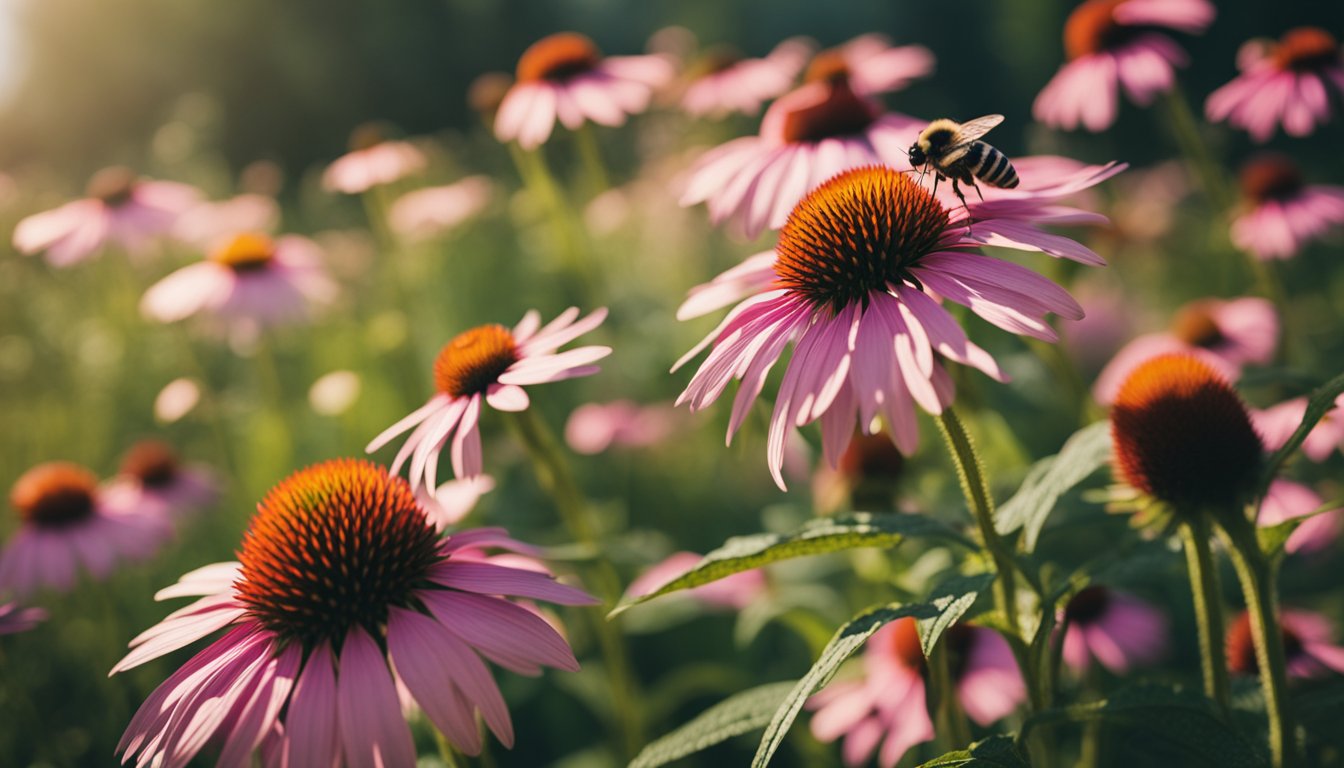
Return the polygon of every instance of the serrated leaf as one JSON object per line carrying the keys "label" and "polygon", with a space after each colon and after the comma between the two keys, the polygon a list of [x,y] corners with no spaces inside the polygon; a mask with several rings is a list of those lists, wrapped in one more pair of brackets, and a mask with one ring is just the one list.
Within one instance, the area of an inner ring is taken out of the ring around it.
{"label": "serrated leaf", "polygon": [[664,736],[646,745],[630,764],[628,768],[653,768],[664,765],[739,735],[764,727],[794,685],[790,681],[759,686],[738,693],[712,706],[690,721]]}
{"label": "serrated leaf", "polygon": [[1344,391],[1344,374],[1341,374],[1315,390],[1309,397],[1307,406],[1302,421],[1286,443],[1272,454],[1267,461],[1261,481],[1261,490],[1266,489],[1277,475],[1282,465],[1302,444],[1310,432],[1325,415],[1335,407],[1335,401]]}
{"label": "serrated leaf", "polygon": [[1061,496],[1086,479],[1110,460],[1111,452],[1109,422],[1101,421],[1079,430],[1066,441],[1058,454],[1042,459],[1032,466],[1017,493],[998,508],[995,514],[995,530],[1003,536],[1021,528],[1024,533],[1024,545],[1027,551],[1032,551],[1048,517]]}
{"label": "serrated leaf", "polygon": [[1287,541],[1300,526],[1316,516],[1339,511],[1339,506],[1333,503],[1323,505],[1318,509],[1306,514],[1291,518],[1269,526],[1257,527],[1256,532],[1257,541],[1261,551],[1273,561],[1285,554]]}
{"label": "serrated leaf", "polygon": [[1012,737],[1001,735],[996,735],[975,743],[966,749],[950,752],[920,765],[919,768],[1029,768],[1029,764],[1018,750]]}
{"label": "serrated leaf", "polygon": [[971,576],[955,576],[943,582],[933,590],[930,602],[938,611],[936,616],[918,621],[918,633],[922,651],[927,658],[931,653],[942,633],[956,623],[972,606],[980,593],[989,588],[995,577],[990,572]]}
{"label": "serrated leaf", "polygon": [[624,600],[609,613],[608,618],[614,617],[633,606],[666,594],[696,587],[745,571],[786,559],[823,554],[863,547],[892,547],[909,537],[930,537],[970,544],[966,539],[946,524],[921,515],[854,513],[847,515],[813,520],[793,532],[782,534],[763,533],[729,539],[722,547],[709,553],[694,567],[647,595]]}

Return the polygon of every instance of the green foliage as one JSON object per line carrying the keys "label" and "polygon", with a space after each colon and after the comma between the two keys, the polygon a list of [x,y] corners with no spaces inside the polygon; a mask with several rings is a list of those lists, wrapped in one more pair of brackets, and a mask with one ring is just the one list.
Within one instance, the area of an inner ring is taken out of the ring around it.
{"label": "green foliage", "polygon": [[711,707],[684,725],[645,746],[630,764],[628,768],[653,768],[661,766],[729,739],[765,726],[793,687],[793,683],[783,682],[763,685],[740,692]]}
{"label": "green foliage", "polygon": [[972,744],[968,748],[947,753],[933,760],[921,764],[918,768],[1029,768],[1029,764],[1018,750],[1012,738],[1008,736],[996,735]]}
{"label": "green foliage", "polygon": [[918,620],[918,626],[921,648],[925,656],[929,656],[943,633],[957,622],[972,606],[980,594],[989,588],[994,578],[993,574],[984,573],[971,576],[957,575],[943,582],[931,592],[937,597],[931,597],[929,601],[938,611],[936,615]]}
{"label": "green foliage", "polygon": [[1110,460],[1111,446],[1108,421],[1100,421],[1090,425],[1073,434],[1064,444],[1058,454],[1042,459],[1033,465],[1017,493],[997,509],[995,516],[995,529],[1003,536],[1022,528],[1024,548],[1028,551],[1033,551],[1047,519],[1061,496],[1085,480]]}

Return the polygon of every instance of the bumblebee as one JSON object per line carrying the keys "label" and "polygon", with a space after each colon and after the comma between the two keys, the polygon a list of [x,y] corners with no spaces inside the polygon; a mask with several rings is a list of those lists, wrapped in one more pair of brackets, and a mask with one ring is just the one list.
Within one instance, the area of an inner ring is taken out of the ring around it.
{"label": "bumblebee", "polygon": [[994,187],[1011,189],[1019,185],[1019,177],[1007,157],[1000,151],[979,139],[1004,120],[1004,116],[995,114],[985,116],[960,124],[949,119],[941,119],[931,122],[921,133],[907,153],[913,169],[923,169],[927,164],[935,173],[935,193],[939,179],[951,179],[954,193],[965,207],[966,199],[958,183],[966,183],[980,195],[976,179]]}

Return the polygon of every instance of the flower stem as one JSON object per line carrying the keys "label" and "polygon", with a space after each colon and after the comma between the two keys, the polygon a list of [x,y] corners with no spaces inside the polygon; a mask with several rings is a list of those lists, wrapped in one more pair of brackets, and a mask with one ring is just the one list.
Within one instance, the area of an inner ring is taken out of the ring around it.
{"label": "flower stem", "polygon": [[511,155],[529,192],[541,201],[548,212],[561,255],[584,291],[591,296],[597,296],[597,280],[586,257],[581,230],[575,215],[566,204],[559,185],[548,165],[542,147],[529,151],[520,149],[516,144],[509,144]]}
{"label": "flower stem", "polygon": [[971,742],[970,728],[964,712],[957,701],[955,687],[952,682],[946,647],[941,643],[933,648],[928,660],[930,684],[935,696],[935,716],[937,733],[943,737],[948,746],[948,752],[963,748]]}
{"label": "flower stem", "polygon": [[[551,497],[565,525],[574,539],[594,552],[594,558],[584,575],[607,606],[614,605],[621,593],[620,578],[602,550],[599,527],[592,518],[590,506],[575,482],[560,445],[533,408],[510,414],[510,425],[523,443],[532,462],[540,485]],[[621,731],[620,747],[627,761],[643,746],[642,715],[638,708],[638,691],[618,621],[607,621],[599,610],[586,611],[604,658],[611,688],[613,709]]]}
{"label": "flower stem", "polygon": [[594,131],[588,123],[584,123],[574,134],[575,142],[592,195],[596,196],[609,188],[609,180]]}
{"label": "flower stem", "polygon": [[1222,525],[1229,551],[1247,606],[1258,669],[1265,703],[1272,768],[1283,768],[1292,762],[1291,731],[1286,705],[1286,658],[1278,615],[1275,569],[1260,549],[1253,524],[1235,510],[1232,517]]}
{"label": "flower stem", "polygon": [[1193,599],[1200,651],[1202,677],[1205,693],[1216,705],[1224,718],[1229,712],[1229,687],[1225,655],[1222,639],[1224,626],[1217,572],[1210,548],[1210,532],[1208,520],[1201,513],[1192,515],[1180,527]]}

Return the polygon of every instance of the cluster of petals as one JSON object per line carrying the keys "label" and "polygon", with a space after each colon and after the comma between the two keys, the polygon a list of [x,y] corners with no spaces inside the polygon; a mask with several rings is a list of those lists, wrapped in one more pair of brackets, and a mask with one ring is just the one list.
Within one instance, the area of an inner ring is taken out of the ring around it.
{"label": "cluster of petals", "polygon": [[887,36],[877,33],[868,33],[857,37],[835,48],[818,53],[809,66],[806,76],[806,80],[817,81],[844,76],[855,92],[864,95],[874,95],[902,90],[916,80],[927,77],[933,73],[936,61],[932,52],[923,46],[915,45],[893,46]]}
{"label": "cluster of petals", "polygon": [[15,602],[0,604],[0,635],[13,634],[29,631],[47,618],[47,612],[41,608],[31,607],[23,607]]}
{"label": "cluster of petals", "polygon": [[218,246],[222,240],[239,232],[273,232],[280,221],[280,207],[275,199],[267,195],[252,193],[244,193],[222,201],[202,201],[185,211],[177,220],[173,229],[174,238],[201,248],[210,248]]}
{"label": "cluster of petals", "polygon": [[1137,666],[1150,664],[1160,659],[1168,649],[1168,623],[1162,611],[1137,597],[1105,587],[1088,587],[1074,597],[1062,613],[1069,621],[1062,645],[1062,658],[1075,672],[1084,673],[1093,658],[1112,673],[1122,674]]}
{"label": "cluster of petals", "polygon": [[411,241],[417,241],[444,234],[480,213],[489,203],[494,193],[494,185],[487,176],[477,175],[464,178],[451,184],[426,188],[407,193],[395,201],[388,210],[388,225],[401,237]]}
{"label": "cluster of petals", "polygon": [[179,519],[214,503],[220,495],[220,482],[214,471],[205,464],[182,462],[168,444],[155,440],[143,440],[133,445],[123,457],[119,474],[106,485],[117,495],[126,494],[138,498],[137,504],[143,513],[160,515],[170,520]]}
{"label": "cluster of petals", "polygon": [[676,428],[677,416],[668,403],[644,405],[628,400],[617,400],[603,403],[588,403],[580,406],[573,411],[566,423],[565,432],[566,443],[576,452],[586,455],[600,454],[612,447],[636,448],[656,445],[670,436]]}
{"label": "cluster of petals", "polygon": [[[735,113],[751,115],[758,113],[764,103],[781,95],[790,88],[808,60],[813,48],[810,42],[802,38],[789,38],[780,43],[765,57],[709,62],[704,73],[694,78],[686,87],[680,99],[681,108],[693,116],[718,118]],[[712,51],[706,58],[713,58]]]}
{"label": "cluster of petals", "polygon": [[1063,31],[1068,60],[1040,92],[1033,105],[1033,116],[1043,124],[1071,130],[1081,126],[1096,133],[1114,124],[1118,110],[1118,92],[1122,87],[1131,100],[1142,107],[1150,104],[1157,95],[1171,90],[1175,82],[1175,68],[1187,64],[1187,54],[1169,37],[1156,30],[1169,29],[1197,35],[1211,24],[1216,13],[1213,4],[1205,0],[1087,0],[1072,13]]}
{"label": "cluster of petals", "polygon": [[1305,136],[1332,118],[1331,100],[1344,97],[1344,63],[1338,43],[1333,36],[1321,29],[1308,27],[1290,30],[1277,43],[1254,39],[1243,45],[1237,55],[1238,76],[1211,94],[1205,105],[1206,117],[1213,122],[1226,122],[1249,133],[1254,140],[1262,143],[1268,141],[1279,126],[1291,136]]}
{"label": "cluster of petals", "polygon": [[368,146],[357,148],[332,162],[325,171],[322,178],[323,187],[329,190],[349,194],[359,194],[375,187],[392,183],[424,169],[428,163],[423,151],[407,141],[379,141]]}
{"label": "cluster of petals", "polygon": [[1231,224],[1230,237],[1236,246],[1252,253],[1262,260],[1287,259],[1297,255],[1307,243],[1320,240],[1344,226],[1344,187],[1333,185],[1307,185],[1296,166],[1286,158],[1268,153],[1254,158],[1243,166],[1241,175],[1244,201],[1243,207]]}
{"label": "cluster of petals", "polygon": [[[706,607],[738,611],[743,609],[762,597],[768,588],[765,572],[760,568],[739,572],[681,593]],[[703,557],[693,552],[680,551],[651,566],[632,582],[627,589],[627,595],[633,598],[648,595],[656,591],[702,562]]]}

